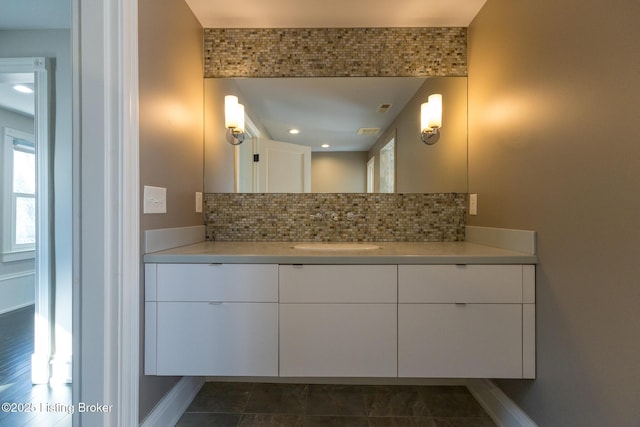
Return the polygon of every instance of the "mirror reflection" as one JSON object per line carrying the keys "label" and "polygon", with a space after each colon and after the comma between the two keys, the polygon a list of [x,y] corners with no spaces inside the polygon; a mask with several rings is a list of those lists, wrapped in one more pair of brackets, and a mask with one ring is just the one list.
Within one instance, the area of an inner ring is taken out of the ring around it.
{"label": "mirror reflection", "polygon": [[[307,192],[330,193],[388,192],[404,193],[466,192],[467,130],[467,77],[440,77],[426,78],[404,77],[333,77],[329,78],[261,78],[205,79],[205,192]],[[421,141],[420,107],[431,94],[442,94],[442,126],[435,145],[427,145]],[[226,141],[224,101],[226,95],[237,96],[245,111],[245,141],[235,147]]]}

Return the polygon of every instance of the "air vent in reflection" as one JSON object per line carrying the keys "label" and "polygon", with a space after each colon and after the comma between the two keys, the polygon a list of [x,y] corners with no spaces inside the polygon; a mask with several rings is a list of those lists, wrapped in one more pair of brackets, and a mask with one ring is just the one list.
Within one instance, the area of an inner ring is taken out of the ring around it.
{"label": "air vent in reflection", "polygon": [[391,108],[392,104],[381,104],[378,109],[378,112],[385,113]]}
{"label": "air vent in reflection", "polygon": [[369,136],[376,135],[380,132],[380,128],[359,128],[357,132],[358,135],[362,135]]}

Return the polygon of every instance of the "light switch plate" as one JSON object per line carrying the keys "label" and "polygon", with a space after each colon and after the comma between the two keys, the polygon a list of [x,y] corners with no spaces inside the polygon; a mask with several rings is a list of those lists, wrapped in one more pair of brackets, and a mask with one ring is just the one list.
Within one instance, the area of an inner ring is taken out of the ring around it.
{"label": "light switch plate", "polygon": [[477,194],[470,194],[469,197],[469,215],[477,215]]}
{"label": "light switch plate", "polygon": [[149,186],[144,186],[144,195],[143,214],[159,214],[167,212],[166,199],[166,188]]}
{"label": "light switch plate", "polygon": [[195,209],[196,213],[202,213],[203,211],[203,193],[201,192],[196,192],[195,197]]}

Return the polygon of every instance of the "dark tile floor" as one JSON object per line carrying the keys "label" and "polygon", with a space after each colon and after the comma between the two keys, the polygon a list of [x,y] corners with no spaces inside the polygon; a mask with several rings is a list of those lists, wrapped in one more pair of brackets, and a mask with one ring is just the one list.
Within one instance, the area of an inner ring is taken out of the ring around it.
{"label": "dark tile floor", "polygon": [[383,386],[239,383],[210,382],[205,384],[181,418],[176,426],[289,426],[304,427],[327,426],[380,427],[488,427],[496,425],[464,386]]}

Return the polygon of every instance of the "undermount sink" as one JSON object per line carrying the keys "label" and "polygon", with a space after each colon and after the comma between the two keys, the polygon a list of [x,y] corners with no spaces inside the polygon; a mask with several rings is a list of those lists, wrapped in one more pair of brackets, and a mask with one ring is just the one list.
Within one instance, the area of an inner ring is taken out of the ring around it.
{"label": "undermount sink", "polygon": [[345,242],[333,243],[318,243],[313,242],[309,243],[305,243],[294,245],[292,248],[300,250],[309,250],[332,251],[347,251],[370,250],[380,249],[380,246],[374,244],[358,243]]}

